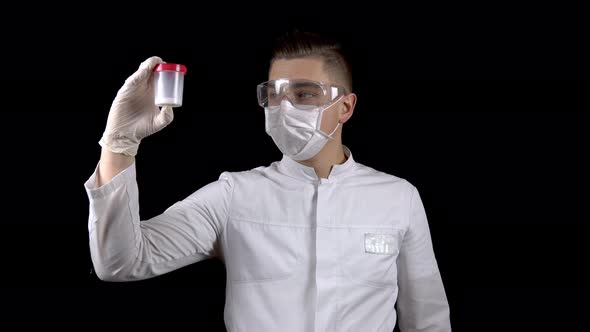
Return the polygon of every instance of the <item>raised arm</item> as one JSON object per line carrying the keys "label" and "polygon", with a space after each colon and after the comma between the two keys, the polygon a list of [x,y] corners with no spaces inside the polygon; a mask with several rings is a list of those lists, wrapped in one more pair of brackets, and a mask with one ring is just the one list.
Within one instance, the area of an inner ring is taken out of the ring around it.
{"label": "raised arm", "polygon": [[157,57],[152,57],[143,62],[137,71],[128,78],[117,94],[110,109],[105,130],[99,142],[102,147],[101,158],[94,172],[84,185],[89,199],[89,211],[88,228],[92,261],[99,278],[110,281],[125,281],[149,278],[218,254],[216,250],[219,238],[227,219],[227,213],[232,191],[232,177],[226,172],[216,181],[200,189],[182,201],[176,203],[159,216],[144,221],[140,221],[138,188],[136,180],[135,157],[142,139],[166,127],[173,119],[172,108],[166,106],[161,109],[154,104],[154,92],[152,73],[155,66],[163,61]]}

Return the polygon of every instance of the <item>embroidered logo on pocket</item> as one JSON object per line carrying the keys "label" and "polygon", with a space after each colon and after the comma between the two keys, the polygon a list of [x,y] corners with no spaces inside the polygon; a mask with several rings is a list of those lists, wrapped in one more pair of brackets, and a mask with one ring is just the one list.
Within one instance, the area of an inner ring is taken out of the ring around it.
{"label": "embroidered logo on pocket", "polygon": [[385,234],[369,233],[365,233],[365,252],[367,253],[378,254],[393,255],[397,248],[394,234]]}

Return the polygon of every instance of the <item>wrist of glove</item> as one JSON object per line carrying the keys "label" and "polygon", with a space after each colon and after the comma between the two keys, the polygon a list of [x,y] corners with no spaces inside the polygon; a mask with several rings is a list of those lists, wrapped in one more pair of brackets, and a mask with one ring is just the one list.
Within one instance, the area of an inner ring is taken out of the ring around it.
{"label": "wrist of glove", "polygon": [[114,153],[124,154],[124,155],[133,157],[137,155],[138,150],[139,146],[141,140],[135,137],[131,137],[118,134],[110,134],[104,133],[98,143],[103,148]]}

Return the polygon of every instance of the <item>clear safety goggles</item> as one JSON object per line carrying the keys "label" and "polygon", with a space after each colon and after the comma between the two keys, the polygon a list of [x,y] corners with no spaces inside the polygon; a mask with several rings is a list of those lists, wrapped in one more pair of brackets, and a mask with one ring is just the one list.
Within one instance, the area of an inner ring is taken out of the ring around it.
{"label": "clear safety goggles", "polygon": [[312,109],[319,107],[328,106],[340,97],[346,94],[345,88],[333,84],[301,79],[279,79],[272,80],[262,83],[257,86],[258,104],[263,107],[276,107],[280,106],[282,100],[286,97],[296,107],[302,109]]}

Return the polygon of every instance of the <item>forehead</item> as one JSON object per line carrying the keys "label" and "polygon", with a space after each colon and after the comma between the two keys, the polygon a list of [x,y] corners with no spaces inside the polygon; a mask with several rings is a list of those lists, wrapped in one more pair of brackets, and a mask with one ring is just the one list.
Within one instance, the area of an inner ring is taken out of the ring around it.
{"label": "forehead", "polygon": [[304,79],[322,82],[332,83],[328,75],[323,68],[323,61],[319,58],[298,58],[296,59],[280,59],[273,62],[269,72],[269,80],[274,80],[279,78],[296,79]]}

